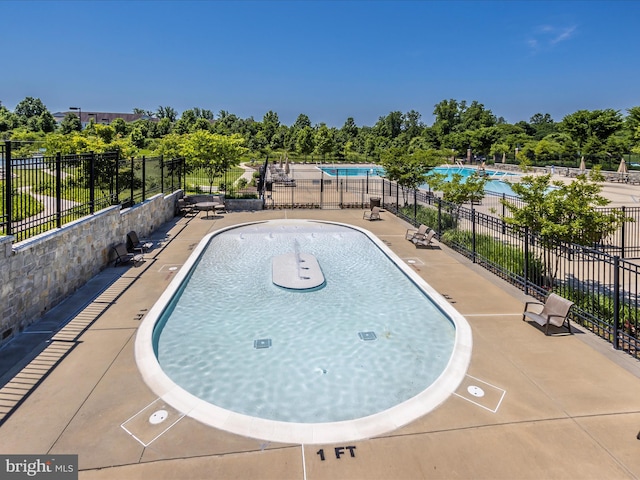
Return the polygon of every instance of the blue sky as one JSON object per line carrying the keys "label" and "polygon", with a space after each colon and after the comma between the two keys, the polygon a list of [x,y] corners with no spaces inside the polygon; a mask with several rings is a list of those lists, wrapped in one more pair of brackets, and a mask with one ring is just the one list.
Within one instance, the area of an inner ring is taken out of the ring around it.
{"label": "blue sky", "polygon": [[433,124],[433,106],[444,99],[478,101],[510,123],[529,119],[534,113],[549,113],[557,121],[574,111],[612,108],[626,114],[626,109],[640,104],[640,36],[637,31],[640,9],[639,1],[329,1],[75,1],[5,1],[1,2],[0,48],[2,52],[0,72],[0,102],[11,110],[26,96],[39,97],[51,112],[68,110],[68,106],[80,106],[83,111],[131,112],[136,107],[154,111],[162,104],[179,112],[195,107],[261,119],[269,109],[277,113],[281,122],[290,126],[301,112],[313,122],[339,127],[351,116],[359,126],[371,125],[391,111],[417,110],[426,124]]}

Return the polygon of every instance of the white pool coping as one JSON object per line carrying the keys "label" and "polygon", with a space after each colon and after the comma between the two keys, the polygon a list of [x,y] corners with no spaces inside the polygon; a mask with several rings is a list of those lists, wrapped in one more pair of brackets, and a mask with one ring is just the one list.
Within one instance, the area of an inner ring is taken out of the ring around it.
{"label": "white pool coping", "polygon": [[[448,301],[437,292],[382,242],[369,231],[355,226],[336,222],[309,220],[271,220],[244,223],[221,229],[206,235],[145,317],[138,330],[135,342],[135,359],[145,383],[161,399],[184,414],[209,426],[244,436],[276,442],[302,444],[321,444],[359,440],[381,435],[403,426],[427,414],[446,400],[458,388],[466,373],[471,359],[472,345],[471,329],[465,318],[450,305]],[[363,233],[375,243],[417,286],[423,290],[454,324],[456,332],[452,354],[447,365],[441,374],[429,387],[413,397],[395,406],[375,414],[352,420],[335,422],[313,423],[282,422],[254,417],[234,412],[218,407],[191,394],[174,383],[163,371],[156,357],[153,346],[153,333],[156,322],[197,261],[212,237],[226,231],[249,225],[269,223],[275,225],[300,223],[329,224],[346,227]]]}

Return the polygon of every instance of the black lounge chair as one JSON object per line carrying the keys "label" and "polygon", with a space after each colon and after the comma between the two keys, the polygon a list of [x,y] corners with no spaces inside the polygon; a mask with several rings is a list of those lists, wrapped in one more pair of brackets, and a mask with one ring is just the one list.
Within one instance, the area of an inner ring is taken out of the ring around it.
{"label": "black lounge chair", "polygon": [[128,251],[126,246],[124,243],[120,243],[113,247],[116,256],[114,264],[114,267],[120,264],[127,264],[131,262],[136,263],[145,261],[144,260],[143,254],[138,254],[132,253]]}
{"label": "black lounge chair", "polygon": [[140,251],[138,252],[143,253],[149,250],[154,246],[153,242],[147,241],[141,241],[135,231],[130,231],[127,235],[127,250],[130,252]]}

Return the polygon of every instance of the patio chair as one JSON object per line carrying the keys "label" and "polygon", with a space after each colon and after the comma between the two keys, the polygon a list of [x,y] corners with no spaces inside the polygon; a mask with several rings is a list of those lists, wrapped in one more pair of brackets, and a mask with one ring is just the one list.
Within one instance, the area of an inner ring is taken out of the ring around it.
{"label": "patio chair", "polygon": [[381,220],[380,213],[381,210],[380,207],[375,206],[369,211],[365,211],[363,215],[363,219],[366,219],[371,221],[376,220]]}
{"label": "patio chair", "polygon": [[411,241],[415,244],[416,248],[420,247],[425,248],[429,248],[433,246],[433,239],[435,235],[435,230],[429,230],[424,237],[420,238],[417,238]]}
{"label": "patio chair", "polygon": [[147,241],[141,241],[135,231],[130,231],[127,235],[127,250],[130,252],[140,251],[138,252],[143,253],[149,250],[154,246],[153,242]]}
{"label": "patio chair", "polygon": [[223,195],[212,196],[212,201],[214,204],[214,212],[221,212],[228,213],[225,203]]}
{"label": "patio chair", "polygon": [[131,262],[136,263],[145,261],[144,260],[143,254],[138,254],[132,253],[128,251],[126,245],[123,243],[119,243],[113,247],[116,256],[114,264],[114,267],[120,264],[127,264]]}
{"label": "patio chair", "polygon": [[194,203],[190,201],[187,197],[183,197],[185,198],[178,199],[178,211],[185,216],[190,213],[194,213]]}
{"label": "patio chair", "polygon": [[[572,334],[569,317],[570,310],[574,303],[554,293],[550,293],[544,303],[534,301],[526,302],[523,314],[522,320],[529,318],[540,325],[545,327],[545,335],[548,335],[549,325],[553,325],[558,327],[562,327],[566,321],[569,333]],[[542,310],[539,312],[528,311],[529,305],[542,305]]]}
{"label": "patio chair", "polygon": [[413,241],[417,239],[424,239],[426,235],[430,228],[423,224],[421,224],[418,229],[409,229],[406,231],[405,238],[409,241]]}

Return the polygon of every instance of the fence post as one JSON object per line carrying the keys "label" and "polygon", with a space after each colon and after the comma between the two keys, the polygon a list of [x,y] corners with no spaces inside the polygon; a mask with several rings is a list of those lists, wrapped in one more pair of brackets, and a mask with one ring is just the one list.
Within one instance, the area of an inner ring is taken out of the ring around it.
{"label": "fence post", "polygon": [[417,224],[417,189],[414,189],[413,195],[414,205],[414,224]]}
{"label": "fence post", "polygon": [[471,207],[472,225],[472,259],[473,263],[476,263],[476,212],[474,208],[472,203]]}
{"label": "fence post", "polygon": [[324,185],[324,177],[321,171],[320,188],[320,208],[323,208],[323,203]]}
{"label": "fence post", "polygon": [[6,221],[6,225],[5,229],[6,235],[12,235],[12,225],[13,219],[12,210],[13,188],[12,184],[13,172],[11,168],[11,141],[5,141],[5,189],[5,201]]}
{"label": "fence post", "polygon": [[146,199],[146,158],[143,154],[142,161],[142,201],[143,203]]}
{"label": "fence post", "polygon": [[438,236],[439,238],[442,233],[442,224],[441,226],[442,218],[442,203],[441,198],[437,197],[438,211],[438,216],[437,214],[438,221],[437,230]]}
{"label": "fence post", "polygon": [[[622,222],[621,231],[621,257],[625,259],[625,248],[626,244],[625,240],[626,234],[626,220]],[[626,212],[624,204],[621,208],[623,214],[626,218]]]}
{"label": "fence post", "polygon": [[119,159],[120,154],[118,153],[117,152],[116,159],[115,180],[115,187],[114,198],[112,198],[112,205],[120,204],[119,195],[119,173],[120,157]]}
{"label": "fence post", "polygon": [[399,186],[397,182],[396,183],[396,211],[399,211]]}
{"label": "fence post", "polygon": [[504,235],[506,232],[506,224],[504,219],[506,214],[506,206],[505,208],[506,194],[502,192],[502,234]]}
{"label": "fence post", "polygon": [[[161,154],[159,159],[160,165],[161,190],[161,194],[162,192],[164,195],[165,190],[164,179],[165,181],[164,174],[164,166],[163,155]],[[171,183],[172,187],[171,189],[172,193],[175,189],[173,188],[174,182],[173,184],[173,179],[174,171],[172,171],[171,176],[172,180]]]}
{"label": "fence post", "polygon": [[132,155],[131,159],[131,163],[130,168],[131,168],[130,181],[130,202],[128,206],[131,207],[135,204],[134,199],[134,158]]}
{"label": "fence post", "polygon": [[613,310],[614,308],[613,317],[613,338],[612,340],[614,349],[619,349],[618,342],[618,333],[620,302],[620,256],[614,256],[613,259],[614,263],[613,282]]}
{"label": "fence post", "polygon": [[525,227],[525,232],[524,236],[525,240],[524,247],[524,260],[523,264],[524,288],[524,294],[527,295],[529,294],[528,283],[529,261],[529,231],[528,227]]}
{"label": "fence post", "polygon": [[61,153],[57,151],[56,156],[56,177],[56,224],[57,228],[61,228],[62,224],[62,219],[61,221],[62,213],[62,189],[61,182],[62,184],[61,165]]}
{"label": "fence post", "polygon": [[90,212],[91,214],[95,213],[95,153],[90,151]]}
{"label": "fence post", "polygon": [[[183,179],[183,190],[186,195],[187,188],[186,179],[187,175],[186,158],[182,157],[181,164],[181,171]],[[265,174],[266,176],[266,172],[265,170]]]}

